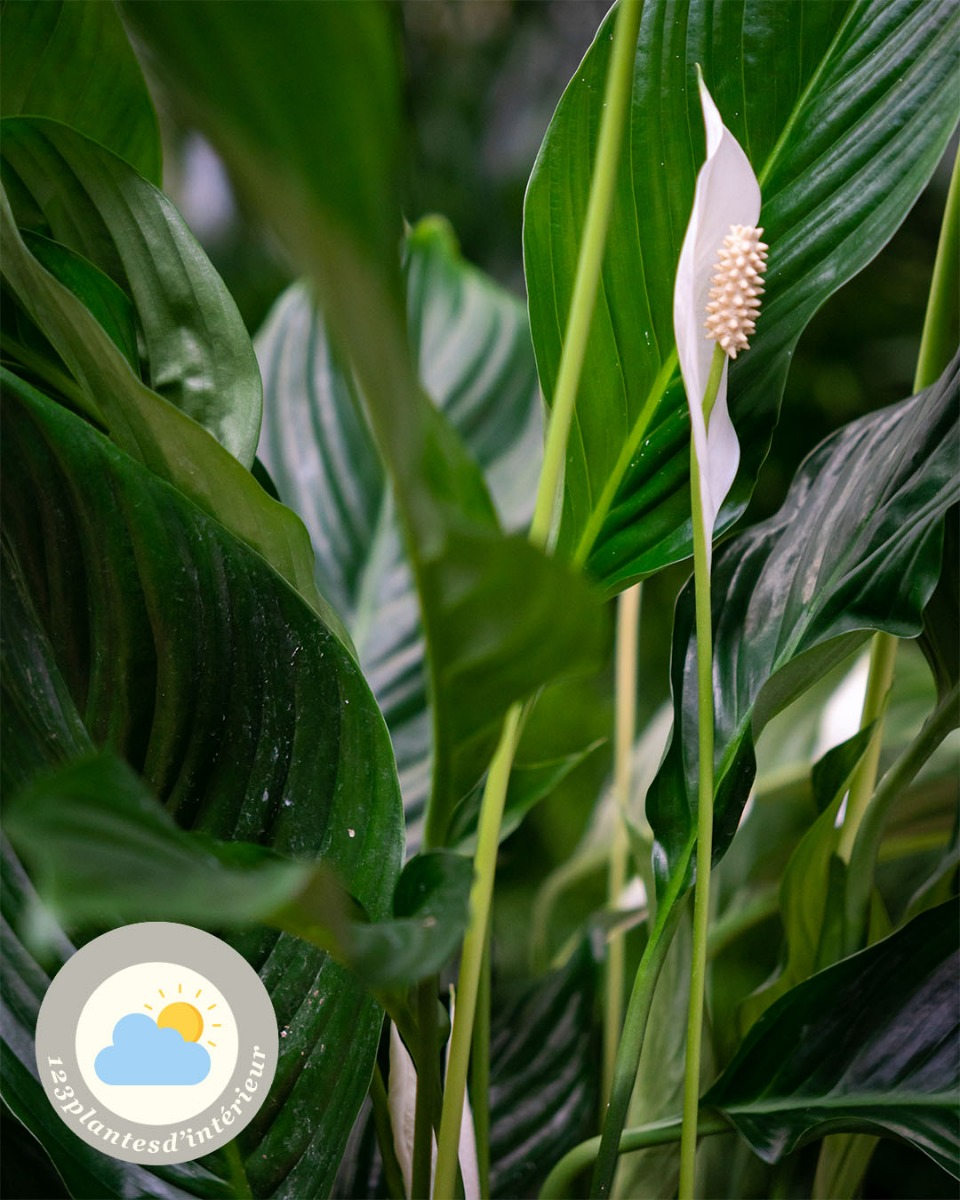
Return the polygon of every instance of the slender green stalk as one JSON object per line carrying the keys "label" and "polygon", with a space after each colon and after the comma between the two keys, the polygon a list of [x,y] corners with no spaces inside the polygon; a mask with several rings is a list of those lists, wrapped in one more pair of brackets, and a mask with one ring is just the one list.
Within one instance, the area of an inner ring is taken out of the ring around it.
{"label": "slender green stalk", "polygon": [[[544,1183],[539,1194],[539,1200],[564,1200],[574,1194],[573,1182],[576,1176],[595,1161],[599,1152],[601,1141],[600,1137],[594,1137],[573,1148],[554,1166]],[[676,1142],[680,1138],[682,1122],[680,1118],[671,1118],[635,1128],[624,1130],[620,1137],[617,1153],[622,1154]],[[731,1128],[721,1117],[707,1116],[700,1123],[700,1136],[705,1137],[730,1132]]]}
{"label": "slender green stalk", "polygon": [[864,941],[875,867],[885,826],[894,803],[947,735],[956,725],[960,688],[956,685],[939,703],[916,739],[884,776],[861,822],[851,855],[847,875],[845,926],[845,953],[850,954],[861,948]]}
{"label": "slender green stalk", "polygon": [[439,1052],[437,1020],[438,977],[430,976],[419,984],[417,990],[418,1031],[419,1045],[411,1189],[412,1200],[425,1200],[429,1197],[433,1162],[434,1109],[438,1099],[439,1075]]}
{"label": "slender green stalk", "polygon": [[960,332],[960,150],[954,163],[935,261],[914,382],[914,391],[917,392],[933,384],[952,359]]}
{"label": "slender green stalk", "polygon": [[227,1143],[224,1148],[232,1194],[240,1200],[247,1200],[254,1196],[247,1176],[242,1156],[235,1138]]}
{"label": "slender green stalk", "polygon": [[849,862],[857,832],[875,788],[883,737],[883,720],[893,679],[898,640],[895,636],[882,632],[875,635],[871,647],[869,674],[859,728],[864,729],[873,724],[874,728],[870,743],[851,782],[843,823],[838,844],[838,854],[845,863]]}
{"label": "slender green stalk", "polygon": [[[562,485],[564,460],[599,278],[632,83],[632,73],[642,0],[621,0],[606,88],[597,151],[576,274],[533,517],[528,538],[536,547],[549,548]],[[489,770],[481,806],[470,922],[464,941],[457,992],[457,1017],[451,1039],[438,1142],[435,1195],[442,1198],[452,1196],[456,1177],[458,1141],[483,954],[491,907],[499,834],[506,791],[521,726],[522,710],[516,703],[509,711]]]}
{"label": "slender green stalk", "polygon": [[[714,725],[712,624],[708,533],[703,522],[700,467],[694,443],[691,438],[691,475],[698,688],[698,823],[690,994],[688,1014],[679,1192],[680,1200],[688,1200],[693,1194],[697,1138],[702,1032],[710,906],[710,878],[712,862],[714,779]],[[703,403],[704,421],[708,422],[721,380],[725,361],[724,351],[716,345]]]}
{"label": "slender green stalk", "polygon": [[486,939],[481,967],[471,1060],[470,1096],[474,1126],[480,1189],[481,1196],[489,1196],[490,1139],[489,1081],[490,1069],[491,949],[491,930],[488,922]]}
{"label": "slender green stalk", "polygon": [[[610,849],[608,893],[609,907],[615,908],[626,883],[629,849],[625,815],[631,793],[633,752],[636,728],[637,659],[640,588],[638,584],[619,595],[618,603],[615,699],[615,754],[614,785],[616,806],[615,827]],[[617,929],[610,936],[608,946],[603,1041],[602,1101],[604,1105],[609,1098],[622,1023],[625,962],[625,933]]]}
{"label": "slender green stalk", "polygon": [[598,1148],[591,1190],[592,1197],[608,1197],[611,1193],[621,1138],[636,1077],[646,1027],[655,987],[680,916],[682,902],[686,893],[682,885],[687,870],[681,870],[676,877],[678,881],[661,902],[655,923],[639,965],[628,1005],[616,1061],[607,1111]]}
{"label": "slender green stalk", "polygon": [[384,1082],[379,1066],[375,1064],[370,1090],[375,1130],[384,1170],[385,1179],[390,1200],[406,1200],[406,1191],[401,1169],[395,1151],[388,1099]]}
{"label": "slender green stalk", "polygon": [[548,544],[559,505],[566,448],[591,324],[606,239],[632,82],[632,73],[642,7],[641,0],[621,0],[604,98],[604,110],[600,128],[587,209],[554,396],[530,538],[534,544],[543,547]]}
{"label": "slender green stalk", "polygon": [[[861,724],[861,728],[875,721],[871,743],[852,781],[838,851],[841,857],[849,863],[847,912],[850,922],[844,931],[847,946],[858,948],[864,935],[865,916],[879,845],[879,836],[873,841],[878,819],[875,814],[867,837],[861,840],[858,833],[872,805],[882,744],[884,708],[892,681],[897,641],[892,635],[880,633],[875,636],[871,649],[870,670]],[[960,322],[960,155],[959,151],[954,164],[936,255],[913,385],[915,394],[933,384],[952,358]],[[859,841],[861,847],[853,863],[854,847]],[[873,857],[866,861],[868,847]]]}
{"label": "slender green stalk", "polygon": [[481,804],[477,846],[474,863],[475,875],[470,897],[471,919],[464,940],[457,992],[457,1009],[448,1052],[448,1063],[440,1126],[434,1196],[446,1198],[453,1196],[457,1169],[460,1128],[479,984],[491,904],[502,814],[521,723],[521,706],[515,703],[508,712],[497,749],[490,766]]}

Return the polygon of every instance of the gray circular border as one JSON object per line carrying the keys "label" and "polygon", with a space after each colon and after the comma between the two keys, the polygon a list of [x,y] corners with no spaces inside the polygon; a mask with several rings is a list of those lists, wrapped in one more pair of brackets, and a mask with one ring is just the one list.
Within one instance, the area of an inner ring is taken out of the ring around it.
{"label": "gray circular border", "polygon": [[[88,1144],[111,1157],[136,1164],[177,1164],[200,1158],[231,1141],[255,1116],[268,1094],[276,1070],[279,1044],[277,1021],[270,997],[255,970],[229,945],[209,933],[187,925],[165,922],[147,922],[120,928],[100,936],[73,954],[54,978],[41,1004],[36,1031],[36,1054],[40,1081],[54,1110],[67,1127]],[[225,994],[237,1022],[238,1054],[235,1070],[217,1100],[181,1126],[139,1124],[112,1112],[89,1091],[81,1076],[75,1048],[76,1031],[81,1011],[92,993],[107,977],[128,966],[154,961],[169,962],[200,972]],[[54,1094],[69,1087],[93,1119],[122,1134],[131,1133],[131,1140],[163,1144],[176,1134],[172,1151],[124,1148],[88,1130],[83,1114],[64,1113],[62,1105],[71,1102]],[[187,1130],[196,1138],[215,1118],[222,1123],[223,1109],[236,1101],[239,1092],[247,1096],[228,1125],[210,1138],[191,1145]],[[253,1062],[263,1062],[262,1074],[256,1077],[255,1096],[246,1091]],[[65,1083],[55,1077],[55,1072],[68,1075]],[[62,1065],[51,1067],[49,1059],[60,1060]]]}

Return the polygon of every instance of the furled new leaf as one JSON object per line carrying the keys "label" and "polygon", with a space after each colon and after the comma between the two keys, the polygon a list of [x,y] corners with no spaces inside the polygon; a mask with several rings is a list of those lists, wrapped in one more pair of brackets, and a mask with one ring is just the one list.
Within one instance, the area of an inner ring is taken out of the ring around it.
{"label": "furled new leaf", "polygon": [[[402,848],[401,807],[387,731],[353,659],[317,615],[261,558],[176,490],[118,450],[89,424],[8,376],[4,425],[5,637],[3,719],[6,787],[27,786],[38,770],[67,762],[94,747],[110,748],[140,773],[179,824],[218,839],[259,842],[293,858],[326,861],[375,921],[389,916]],[[339,1155],[367,1087],[379,1035],[381,1014],[362,987],[326,955],[295,937],[255,928],[232,938],[261,973],[285,1033],[275,1089],[241,1148],[252,1190],[290,1197],[322,1193],[332,1184]],[[32,1072],[29,1015],[9,1047],[20,1066]]]}
{"label": "furled new leaf", "polygon": [[[687,413],[677,374],[672,319],[672,293],[680,246],[691,211],[695,173],[703,160],[703,135],[694,71],[699,63],[725,123],[745,150],[762,184],[764,240],[770,244],[767,290],[751,351],[730,365],[730,409],[742,447],[740,474],[721,514],[719,528],[726,528],[744,508],[770,441],[793,348],[809,320],[826,299],[877,254],[903,219],[937,164],[958,116],[958,92],[950,86],[960,14],[952,0],[877,0],[768,5],[762,0],[734,4],[649,2],[643,5],[628,128],[568,459],[559,551],[587,568],[612,592],[691,553]],[[604,80],[611,52],[611,12],[563,96],[534,168],[525,204],[524,251],[533,338],[545,398],[552,401],[602,109]]]}
{"label": "furled new leaf", "polygon": [[122,157],[152,183],[161,184],[161,141],[157,117],[140,69],[114,5],[96,0],[46,0],[41,5],[28,0],[7,0],[0,13],[0,117],[23,115],[48,117],[76,129]]}
{"label": "furled new leaf", "polygon": [[762,1158],[772,1163],[809,1141],[834,1131],[864,1132],[894,1137],[916,1146],[953,1174],[960,1177],[960,1107],[957,1102],[960,1055],[960,998],[956,987],[960,933],[957,904],[953,900],[924,914],[876,945],[823,971],[783,996],[752,1029],[732,1063],[701,1102],[724,1113]]}
{"label": "furled new leaf", "polygon": [[[715,557],[712,585],[716,730],[715,860],[723,856],[733,836],[755,774],[754,740],[767,721],[877,628],[908,638],[920,634],[923,611],[939,576],[944,514],[957,499],[960,483],[956,477],[958,358],[935,386],[908,400],[855,421],[825,441],[803,464],[778,514],[725,544]],[[659,879],[685,877],[696,838],[697,721],[693,587],[689,584],[678,601],[673,646],[674,729],[671,745],[649,794],[648,815],[657,838]]]}

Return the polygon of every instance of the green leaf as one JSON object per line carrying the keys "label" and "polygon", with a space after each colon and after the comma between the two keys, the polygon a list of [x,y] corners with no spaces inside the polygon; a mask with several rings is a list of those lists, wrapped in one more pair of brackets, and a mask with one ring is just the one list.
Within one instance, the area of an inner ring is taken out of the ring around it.
{"label": "green leaf", "polygon": [[753,1028],[732,1063],[700,1103],[723,1112],[764,1160],[772,1163],[815,1138],[839,1131],[872,1133],[900,1139],[917,1147],[954,1175],[959,1175],[958,1046],[957,944],[960,937],[957,905],[952,901],[926,913],[881,942],[811,978],[784,996]]}
{"label": "green leaf", "polygon": [[80,300],[96,318],[135,372],[139,373],[135,309],[127,294],[104,273],[81,255],[60,244],[38,234],[22,231],[24,243],[36,259]]}
{"label": "green leaf", "polygon": [[160,185],[162,148],[157,117],[140,69],[114,6],[97,0],[48,0],[40,5],[28,0],[7,0],[0,15],[0,117],[26,115],[48,117],[72,127],[121,156],[150,182]]}
{"label": "green leaf", "polygon": [[201,424],[247,467],[251,466],[259,434],[262,394],[255,355],[240,314],[216,271],[169,200],[121,159],[74,130],[44,119],[20,118],[3,121],[0,170],[18,226],[46,235],[86,257],[126,292],[134,304],[142,346],[141,377],[149,387]]}
{"label": "green leaf", "polygon": [[468,859],[444,852],[416,856],[401,874],[393,900],[394,919],[372,923],[326,864],[299,863],[252,842],[222,841],[180,829],[129,767],[110,753],[82,759],[34,781],[8,806],[3,820],[6,833],[29,868],[43,902],[69,928],[150,920],[180,921],[219,930],[261,923],[295,934],[323,949],[373,987],[404,987],[438,971],[452,956],[465,930],[472,869]]}
{"label": "green leaf", "polygon": [[[4,427],[5,635],[4,717],[5,784],[24,787],[38,767],[66,763],[92,746],[108,748],[128,761],[181,825],[216,839],[255,841],[288,856],[327,863],[375,921],[388,918],[402,850],[401,807],[387,731],[354,661],[313,610],[256,554],[172,487],[126,456],[86,422],[15,381],[8,381]],[[259,971],[271,996],[282,1032],[280,1064],[272,1095],[240,1147],[254,1193],[292,1197],[324,1193],[332,1184],[340,1154],[367,1087],[379,1036],[381,1013],[364,989],[327,955],[291,936],[253,927],[230,938]],[[29,1068],[29,1041],[10,1049]]]}
{"label": "green leaf", "polygon": [[936,680],[938,697],[943,700],[960,678],[960,635],[956,615],[960,608],[960,508],[952,510],[946,520],[942,571],[939,582],[924,612],[924,626],[919,642]]}
{"label": "green leaf", "polygon": [[[283,497],[305,515],[316,548],[320,588],[339,604],[393,735],[413,842],[427,793],[432,746],[439,744],[438,788],[448,812],[482,773],[494,723],[509,698],[521,698],[545,680],[588,663],[604,639],[596,605],[582,584],[517,538],[503,539],[485,518],[457,519],[455,528],[437,530],[432,516],[423,519],[443,541],[427,554],[417,545],[414,572],[406,564],[400,530],[411,501],[395,504],[372,437],[361,416],[356,386],[312,305],[308,288],[298,283],[282,297],[258,338],[267,401],[263,453]],[[446,223],[431,218],[415,227],[407,242],[406,269],[411,338],[425,388],[484,468],[504,524],[513,530],[529,519],[540,458],[539,411],[535,374],[522,307],[461,259]],[[422,628],[416,603],[415,575],[425,610]],[[425,663],[428,649],[433,676],[429,690]],[[561,611],[550,597],[560,593],[566,598]]]}
{"label": "green leaf", "polygon": [[258,922],[295,897],[305,887],[311,866],[286,860],[253,843],[221,842],[181,830],[129,766],[114,755],[106,753],[70,762],[54,774],[37,777],[5,808],[4,830],[27,867],[43,901],[60,923],[72,928],[150,920],[182,921],[215,929]]}
{"label": "green leaf", "polygon": [[[862,3],[773,4],[765,0],[726,5],[648,0],[642,11],[629,124],[567,462],[560,553],[586,566],[612,592],[691,553],[687,411],[677,372],[672,321],[673,281],[705,145],[694,71],[698,62],[723,117],[758,172],[764,198],[761,220],[770,249],[766,296],[751,350],[730,366],[730,411],[742,445],[740,472],[717,528],[727,528],[745,507],[771,438],[793,349],[805,326],[828,297],[872,259],[895,231],[930,177],[958,117],[957,93],[951,86],[960,11],[950,0],[866,0]],[[526,193],[524,251],[533,338],[544,396],[552,401],[597,141],[611,40],[611,12],[565,92],[545,138]]]}
{"label": "green leaf", "polygon": [[[253,3],[229,10],[215,0],[200,0],[174,10],[163,0],[123,3],[124,16],[154,55],[153,68],[175,86],[176,99],[190,116],[204,121],[247,186],[264,193],[265,202],[286,211],[299,210],[293,239],[344,240],[383,274],[396,273],[396,247],[401,235],[398,177],[401,162],[400,69],[393,15],[384,3],[355,6]],[[321,210],[323,230],[310,230],[308,207]],[[262,153],[274,170],[270,179],[252,164]]]}
{"label": "green leaf", "polygon": [[[527,813],[541,801],[553,793],[560,784],[606,742],[601,738],[577,752],[544,762],[519,764],[514,766],[509,780],[500,832],[502,841],[519,827]],[[449,834],[451,842],[461,852],[474,853],[483,789],[482,780],[459,803],[453,813]]]}
{"label": "green leaf", "polygon": [[[387,7],[365,4],[358,19],[340,5],[245,6],[229,12],[216,2],[183,6],[131,3],[124,10],[162,59],[163,67],[279,234],[309,270],[327,324],[357,380],[378,448],[390,474],[409,559],[414,570],[428,650],[434,715],[433,778],[426,841],[443,845],[452,807],[472,785],[495,741],[495,727],[511,702],[528,696],[550,680],[596,662],[604,637],[600,608],[588,588],[520,540],[502,538],[482,473],[417,380],[406,338],[392,231],[399,219],[397,177],[400,99]],[[561,611],[546,601],[558,592],[566,598]],[[218,46],[211,62],[206,45]]]}
{"label": "green leaf", "polygon": [[[425,645],[413,575],[408,564],[396,509],[374,440],[362,416],[357,389],[330,340],[305,284],[294,284],[278,302],[256,340],[264,380],[265,419],[260,451],[285,501],[304,518],[316,550],[317,584],[340,611],[355,643],[362,666],[391,730],[407,815],[408,843],[417,844],[430,781],[432,734]],[[405,269],[411,342],[425,388],[482,466],[502,521],[509,530],[521,527],[530,516],[541,454],[539,393],[523,306],[462,260],[448,225],[437,217],[415,225],[406,239]]]}
{"label": "green leaf", "polygon": [[22,943],[20,930],[24,923],[24,910],[35,911],[37,900],[23,869],[4,841],[2,862],[4,886],[0,891],[2,922],[0,929],[0,994],[5,1032],[0,1047],[0,1074],[5,1104],[44,1147],[73,1196],[100,1200],[133,1194],[155,1200],[179,1200],[184,1196],[228,1197],[234,1194],[228,1182],[197,1161],[165,1169],[162,1178],[142,1166],[121,1162],[99,1152],[76,1136],[55,1113],[38,1079],[33,1039],[38,1010],[54,974],[75,949],[61,933],[48,963],[41,967]]}
{"label": "green leaf", "polygon": [[[312,552],[305,528],[294,514],[270,498],[246,469],[197,423],[141,383],[97,320],[70,290],[44,269],[27,248],[14,223],[5,195],[0,187],[0,236],[3,276],[35,324],[42,329],[81,386],[73,398],[87,417],[108,431],[119,446],[161,478],[173,483],[182,493],[262,555],[321,615],[326,623],[348,641],[339,619],[318,593],[313,579]],[[4,373],[8,388],[16,390],[20,382]]]}
{"label": "green leaf", "polygon": [[[956,361],[937,384],[915,397],[851,423],[821,444],[801,467],[779,513],[726,543],[715,557],[712,585],[716,729],[715,862],[726,852],[735,831],[755,774],[754,740],[768,720],[865,639],[866,631],[882,629],[905,638],[919,635],[923,611],[939,576],[943,517],[960,490],[956,476],[958,367]],[[687,876],[696,835],[697,721],[693,587],[689,583],[678,600],[673,647],[674,730],[672,742],[649,795],[648,814],[658,841],[659,878]]]}
{"label": "green leaf", "polygon": [[546,1176],[553,1164],[593,1129],[597,1100],[597,1052],[593,1016],[597,985],[597,967],[588,941],[583,941],[562,968],[533,983],[508,1002],[496,1005],[492,1019],[490,1053],[490,1191],[493,1198],[530,1195]]}
{"label": "green leaf", "polygon": [[819,969],[833,963],[842,951],[842,942],[830,945],[829,934],[835,931],[835,922],[843,916],[843,876],[835,857],[840,835],[837,816],[852,775],[867,749],[872,732],[872,725],[829,752],[813,768],[813,787],[820,814],[796,847],[785,870],[780,888],[780,908],[785,940],[785,961],[775,977],[747,999],[740,1010],[743,1026],[751,1026],[775,1000]]}

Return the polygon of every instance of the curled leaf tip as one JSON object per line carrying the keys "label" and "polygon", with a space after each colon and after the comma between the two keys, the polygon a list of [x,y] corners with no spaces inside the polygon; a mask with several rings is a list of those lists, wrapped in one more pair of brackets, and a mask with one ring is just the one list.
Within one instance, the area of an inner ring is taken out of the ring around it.
{"label": "curled leaf tip", "polygon": [[738,352],[749,348],[748,336],[753,333],[760,306],[760,296],[765,291],[762,286],[768,246],[760,240],[763,230],[755,227],[735,224],[730,229],[719,250],[710,289],[705,326],[708,339],[715,340],[729,357],[735,359]]}

